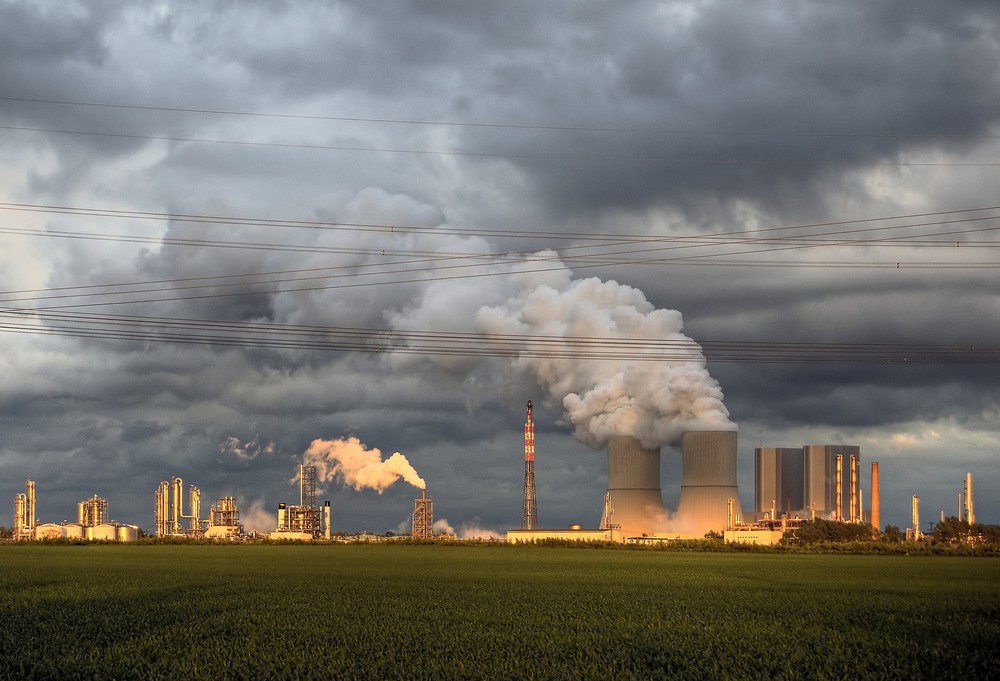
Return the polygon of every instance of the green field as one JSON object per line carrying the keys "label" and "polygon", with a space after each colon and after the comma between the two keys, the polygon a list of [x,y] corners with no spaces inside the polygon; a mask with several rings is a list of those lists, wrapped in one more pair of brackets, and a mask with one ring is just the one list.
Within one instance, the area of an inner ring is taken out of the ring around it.
{"label": "green field", "polygon": [[750,678],[996,678],[1000,670],[1000,560],[988,558],[726,554],[524,547],[380,545],[112,546],[0,546],[0,678],[104,679],[435,678],[553,679]]}

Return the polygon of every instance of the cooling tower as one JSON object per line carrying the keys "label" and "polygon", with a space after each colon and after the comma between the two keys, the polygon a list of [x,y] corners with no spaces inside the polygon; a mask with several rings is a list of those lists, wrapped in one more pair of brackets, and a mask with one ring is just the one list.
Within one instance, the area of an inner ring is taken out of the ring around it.
{"label": "cooling tower", "polygon": [[690,431],[683,434],[681,443],[682,455],[682,483],[675,528],[685,534],[700,537],[711,530],[721,533],[726,528],[728,516],[728,499],[735,499],[735,515],[742,515],[737,483],[737,435],[735,431]]}
{"label": "cooling tower", "polygon": [[626,436],[614,436],[608,442],[608,492],[613,513],[612,523],[619,526],[623,536],[628,537],[651,535],[665,530],[666,518],[660,487],[660,450],[643,448],[637,439]]}

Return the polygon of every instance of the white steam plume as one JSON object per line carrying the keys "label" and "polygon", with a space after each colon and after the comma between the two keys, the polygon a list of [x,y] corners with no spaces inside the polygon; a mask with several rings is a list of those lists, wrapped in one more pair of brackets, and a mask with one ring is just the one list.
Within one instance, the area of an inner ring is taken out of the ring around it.
{"label": "white steam plume", "polygon": [[383,460],[380,450],[376,448],[369,449],[354,436],[347,439],[330,440],[314,439],[305,453],[303,464],[316,466],[318,479],[324,482],[328,482],[338,477],[342,480],[345,486],[352,486],[355,490],[374,489],[380,493],[401,478],[418,489],[426,489],[426,482],[419,477],[404,455],[398,452]]}
{"label": "white steam plume", "polygon": [[[575,437],[592,446],[602,446],[611,435],[632,435],[647,448],[677,441],[685,430],[734,430],[718,382],[707,372],[705,359],[696,343],[682,332],[682,315],[674,310],[656,309],[637,288],[596,278],[574,279],[568,267],[557,267],[552,272],[512,274],[493,289],[505,297],[467,312],[477,333],[547,338],[543,350],[552,351],[551,339],[593,339],[602,350],[613,351],[615,340],[663,342],[676,341],[685,344],[685,358],[646,361],[624,358],[583,358],[521,353],[512,366],[531,375],[563,409],[575,428]],[[395,318],[399,325],[413,327],[434,318],[436,309],[448,306],[437,300],[437,289],[428,288],[419,307]],[[548,250],[534,257],[549,264],[557,256]],[[462,318],[465,311],[449,309],[448,319]]]}

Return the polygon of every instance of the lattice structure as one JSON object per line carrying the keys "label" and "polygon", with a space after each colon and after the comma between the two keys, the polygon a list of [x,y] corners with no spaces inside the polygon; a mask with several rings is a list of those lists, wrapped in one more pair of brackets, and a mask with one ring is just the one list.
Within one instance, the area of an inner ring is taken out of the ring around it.
{"label": "lattice structure", "polygon": [[239,511],[233,496],[219,498],[216,503],[210,508],[210,526],[223,526],[234,527],[240,525]]}
{"label": "lattice structure", "polygon": [[103,524],[108,523],[108,501],[96,495],[90,499],[79,502],[78,507],[78,521],[81,526],[86,527],[93,527]]}
{"label": "lattice structure", "polygon": [[321,511],[316,505],[316,466],[300,465],[299,473],[300,485],[300,504],[287,507],[287,527],[289,531],[311,533],[315,536],[321,533]]}
{"label": "lattice structure", "polygon": [[412,519],[412,537],[422,539],[433,539],[433,501],[426,496],[426,490],[423,490],[421,497],[414,500],[414,509]]}
{"label": "lattice structure", "polygon": [[524,446],[525,460],[525,472],[521,530],[532,530],[537,529],[538,525],[534,467],[535,454],[534,447],[534,437],[533,410],[531,401],[527,401]]}

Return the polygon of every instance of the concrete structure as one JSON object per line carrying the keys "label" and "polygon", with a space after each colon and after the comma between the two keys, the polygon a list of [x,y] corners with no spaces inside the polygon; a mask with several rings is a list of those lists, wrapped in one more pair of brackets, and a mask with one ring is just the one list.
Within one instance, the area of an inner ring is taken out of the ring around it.
{"label": "concrete structure", "polygon": [[777,514],[783,513],[790,516],[801,514],[804,507],[804,460],[802,448],[762,448],[756,448],[754,453],[755,471],[755,500],[754,511],[760,517],[773,511]]}
{"label": "concrete structure", "polygon": [[571,526],[570,528],[564,529],[508,530],[506,537],[507,543],[529,543],[547,540],[565,540],[586,542],[588,541],[609,542],[613,541],[620,542],[624,541],[621,534],[616,532],[612,535],[611,530],[585,529],[579,526]]}
{"label": "concrete structure", "polygon": [[667,516],[663,504],[660,485],[660,449],[644,448],[635,437],[615,436],[610,439],[607,446],[608,464],[608,477],[607,498],[613,511],[613,521],[624,537],[649,536],[666,530]]}
{"label": "concrete structure", "polygon": [[[814,513],[816,517],[833,520],[848,517],[852,508],[851,485],[845,483],[845,474],[849,476],[849,468],[843,465],[843,461],[850,461],[853,456],[859,464],[860,460],[859,447],[847,445],[807,445],[803,448],[804,464],[804,509],[810,516]],[[839,456],[841,464],[839,477],[837,462]]]}
{"label": "concrete structure", "polygon": [[726,529],[730,513],[729,499],[735,499],[735,515],[742,515],[739,499],[737,476],[737,433],[733,431],[688,431],[683,434],[681,443],[682,455],[682,477],[680,498],[677,513],[674,519],[674,528],[684,536],[701,537],[710,531],[721,532]]}

